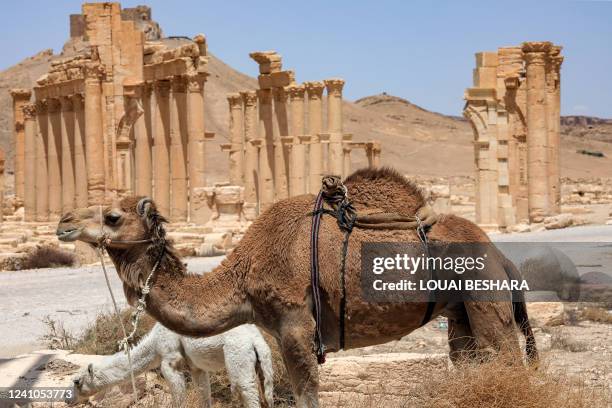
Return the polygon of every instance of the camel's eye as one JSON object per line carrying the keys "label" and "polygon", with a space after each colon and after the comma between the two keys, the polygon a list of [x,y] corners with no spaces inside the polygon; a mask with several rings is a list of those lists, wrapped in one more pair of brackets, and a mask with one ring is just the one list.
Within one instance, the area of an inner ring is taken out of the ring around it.
{"label": "camel's eye", "polygon": [[119,221],[121,219],[121,215],[113,212],[112,212],[105,215],[105,223],[108,225],[116,225]]}

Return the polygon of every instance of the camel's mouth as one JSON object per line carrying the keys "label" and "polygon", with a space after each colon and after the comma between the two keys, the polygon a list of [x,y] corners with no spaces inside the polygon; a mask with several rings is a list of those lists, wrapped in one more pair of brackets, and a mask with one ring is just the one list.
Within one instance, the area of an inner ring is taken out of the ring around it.
{"label": "camel's mouth", "polygon": [[76,241],[80,235],[81,233],[81,229],[75,228],[71,228],[69,229],[59,229],[56,231],[56,235],[60,241],[69,242]]}

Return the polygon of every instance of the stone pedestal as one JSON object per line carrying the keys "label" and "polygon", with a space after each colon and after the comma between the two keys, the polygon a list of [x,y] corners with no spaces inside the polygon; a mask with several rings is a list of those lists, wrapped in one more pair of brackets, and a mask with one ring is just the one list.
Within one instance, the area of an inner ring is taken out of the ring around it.
{"label": "stone pedestal", "polygon": [[308,184],[310,193],[317,194],[321,186],[323,153],[321,142],[319,135],[322,131],[322,125],[323,121],[322,112],[322,97],[325,86],[322,82],[306,82],[305,86],[308,97],[308,134],[311,136],[309,150],[309,182]]}
{"label": "stone pedestal", "polygon": [[344,80],[340,79],[332,79],[323,81],[327,89],[328,101],[327,110],[328,108],[328,132],[330,136],[329,145],[329,154],[328,161],[330,174],[341,175],[343,168],[343,161],[342,157],[343,153],[342,140],[343,135],[342,126],[342,91],[344,84]]}
{"label": "stone pedestal", "polygon": [[170,154],[169,150],[170,142],[170,100],[169,96],[170,88],[170,81],[156,81],[155,85],[155,94],[156,108],[154,114],[154,147],[153,152],[154,158],[153,163],[154,185],[153,195],[159,211],[164,216],[168,217],[170,213]]}
{"label": "stone pedestal", "polygon": [[170,106],[170,160],[171,168],[170,172],[171,176],[171,209],[170,216],[173,222],[182,222],[187,221],[188,210],[187,173],[187,114],[186,83],[185,78],[179,76],[175,76],[172,81],[172,98]]}
{"label": "stone pedestal", "polygon": [[529,183],[528,187],[529,201],[529,216],[531,222],[538,222],[551,213],[551,201],[549,191],[549,157],[546,100],[546,55],[549,51],[551,46],[550,42],[530,42],[523,44],[523,52],[525,53],[527,86],[527,117],[528,171]]}
{"label": "stone pedestal", "polygon": [[240,94],[230,94],[227,98],[229,106],[230,118],[229,130],[230,132],[229,157],[229,173],[230,185],[244,185],[244,180],[243,168],[244,164],[244,130],[243,123],[244,119],[243,110],[243,101]]}
{"label": "stone pedestal", "polygon": [[10,91],[13,101],[13,118],[14,140],[14,163],[15,185],[15,196],[18,201],[24,200],[24,191],[25,185],[24,180],[25,158],[25,132],[24,113],[23,109],[25,104],[29,102],[32,92],[25,89],[13,89]]}
{"label": "stone pedestal", "polygon": [[204,189],[207,197],[207,201],[212,213],[211,219],[207,222],[206,227],[210,227],[215,232],[228,232],[237,233],[242,231],[246,226],[246,222],[243,216],[244,194],[244,187],[224,184],[217,184],[213,187],[208,187]]}
{"label": "stone pedestal", "polygon": [[24,194],[23,198],[24,204],[24,221],[29,222],[35,221],[36,207],[36,187],[35,183],[36,177],[36,139],[37,135],[36,112],[35,104],[27,104],[23,105],[22,110],[23,111],[25,136],[24,141],[24,180],[29,180],[24,185]]}

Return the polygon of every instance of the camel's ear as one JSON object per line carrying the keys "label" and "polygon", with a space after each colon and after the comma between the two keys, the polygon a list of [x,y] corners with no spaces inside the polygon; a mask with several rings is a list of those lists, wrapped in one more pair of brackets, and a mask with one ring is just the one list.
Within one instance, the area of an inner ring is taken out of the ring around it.
{"label": "camel's ear", "polygon": [[91,378],[92,377],[93,379],[93,363],[89,363],[91,364],[88,364],[87,370]]}
{"label": "camel's ear", "polygon": [[143,197],[137,204],[136,211],[139,216],[143,217],[147,216],[149,211],[153,204],[153,200],[152,199],[148,197]]}

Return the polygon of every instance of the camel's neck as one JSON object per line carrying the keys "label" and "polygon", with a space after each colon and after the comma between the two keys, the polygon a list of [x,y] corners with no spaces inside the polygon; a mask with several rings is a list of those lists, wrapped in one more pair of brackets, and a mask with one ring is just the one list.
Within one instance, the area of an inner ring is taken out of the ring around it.
{"label": "camel's neck", "polygon": [[[252,320],[252,313],[242,285],[243,280],[241,271],[227,259],[213,271],[203,275],[189,274],[184,263],[170,247],[166,247],[151,282],[151,289],[146,299],[146,310],[158,321],[170,329],[181,334],[195,336],[208,336],[215,335]],[[156,248],[109,249],[108,252],[116,267],[118,273],[124,284],[124,289],[130,303],[134,304],[140,295],[140,290],[158,258],[159,250]]]}

